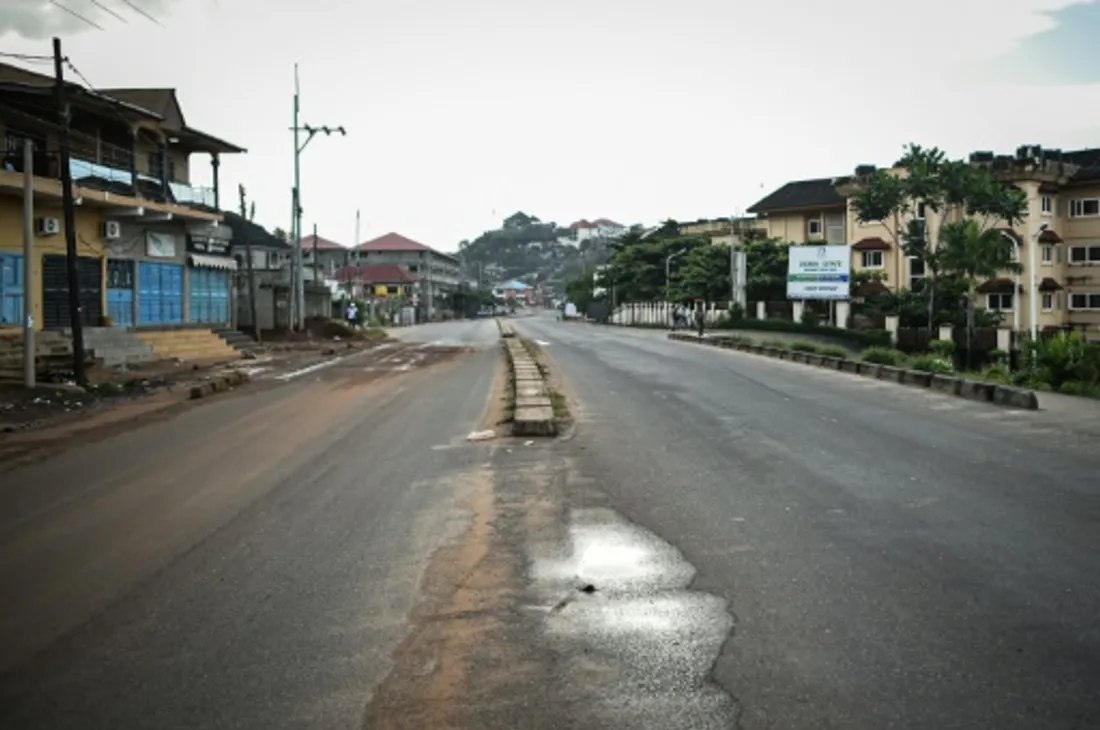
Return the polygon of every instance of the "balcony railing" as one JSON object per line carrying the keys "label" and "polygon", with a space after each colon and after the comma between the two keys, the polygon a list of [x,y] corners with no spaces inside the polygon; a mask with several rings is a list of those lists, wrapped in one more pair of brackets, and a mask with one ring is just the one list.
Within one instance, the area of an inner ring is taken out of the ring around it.
{"label": "balcony railing", "polygon": [[[156,201],[188,206],[195,205],[215,207],[214,188],[193,185],[176,181],[168,181],[169,195],[165,196],[162,191],[162,181],[154,176],[138,173],[138,183],[135,187],[133,174],[129,167],[118,166],[119,161],[129,164],[124,155],[112,150],[102,150],[99,162],[85,149],[75,145],[70,160],[69,169],[75,185],[96,189],[102,189],[120,194],[140,197]],[[32,172],[35,176],[60,179],[59,155],[55,152],[35,152]],[[23,172],[22,156],[10,155],[5,160],[5,165],[17,172]]]}

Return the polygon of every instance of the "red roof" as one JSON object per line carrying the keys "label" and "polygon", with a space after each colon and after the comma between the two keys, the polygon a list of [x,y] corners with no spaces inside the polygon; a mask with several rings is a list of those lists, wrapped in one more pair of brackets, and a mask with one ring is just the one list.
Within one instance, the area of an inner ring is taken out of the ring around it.
{"label": "red roof", "polygon": [[359,244],[352,250],[361,251],[433,251],[429,246],[412,240],[399,234],[392,232],[376,238]]}
{"label": "red roof", "polygon": [[594,223],[592,223],[586,220],[582,219],[582,220],[570,224],[569,228],[574,230],[579,229],[590,229],[599,227]]}
{"label": "red roof", "polygon": [[314,240],[316,237],[316,248],[320,251],[324,251],[337,250],[342,251],[347,250],[345,246],[336,242],[324,238],[319,236],[308,235],[301,239],[303,250],[310,251],[314,249]]}
{"label": "red roof", "polygon": [[416,282],[416,278],[400,266],[392,264],[353,266],[341,268],[335,272],[336,280],[343,283],[354,282],[361,282],[365,284],[410,284]]}
{"label": "red roof", "polygon": [[594,223],[600,226],[609,227],[613,227],[621,228],[625,227],[616,222],[606,218],[599,218],[594,221]]}

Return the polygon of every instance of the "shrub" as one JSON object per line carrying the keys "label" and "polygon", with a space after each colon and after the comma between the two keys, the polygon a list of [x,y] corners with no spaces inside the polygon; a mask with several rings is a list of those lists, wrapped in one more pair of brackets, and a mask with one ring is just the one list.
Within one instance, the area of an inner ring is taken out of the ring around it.
{"label": "shrub", "polygon": [[988,357],[991,362],[997,365],[1002,365],[1008,362],[1008,354],[1006,351],[999,349],[989,350]]}
{"label": "shrub", "polygon": [[1057,391],[1061,394],[1083,396],[1095,398],[1100,398],[1100,386],[1095,385],[1079,381],[1068,381],[1061,384]]}
{"label": "shrub", "polygon": [[842,347],[836,346],[823,346],[818,349],[818,354],[825,356],[845,359],[849,357],[850,353],[849,351]]}
{"label": "shrub", "polygon": [[892,366],[898,366],[902,364],[906,361],[906,355],[899,350],[886,347],[873,347],[864,351],[861,355],[861,359],[866,362],[874,364]]}
{"label": "shrub", "polygon": [[933,355],[925,355],[913,359],[909,364],[909,368],[917,371],[938,374],[951,374],[956,371],[952,362],[944,358]]}
{"label": "shrub", "polygon": [[817,312],[810,308],[804,308],[801,317],[801,324],[813,327],[819,326],[821,319]]}
{"label": "shrub", "polygon": [[1025,351],[1025,369],[1033,378],[1047,383],[1055,390],[1061,390],[1062,385],[1071,381],[1078,381],[1087,386],[1100,386],[1100,345],[1088,342],[1078,333],[1061,332],[1048,339],[1028,342]]}
{"label": "shrub", "polygon": [[1013,382],[1013,378],[1012,374],[1004,364],[996,364],[987,368],[979,374],[980,378],[985,381],[1005,384],[1009,384]]}
{"label": "shrub", "polygon": [[930,351],[937,356],[944,359],[950,359],[955,354],[956,348],[955,342],[951,340],[932,340],[929,346]]}
{"label": "shrub", "polygon": [[788,346],[791,350],[810,353],[817,353],[819,349],[818,346],[813,343],[804,341],[797,341],[792,343]]}
{"label": "shrub", "polygon": [[[865,347],[886,346],[890,345],[890,334],[885,330],[859,330],[843,329],[820,325],[812,325],[781,319],[766,319],[762,320],[746,318],[736,324],[738,329],[816,335],[850,343]],[[714,328],[728,328],[732,326],[728,317],[724,317]]]}
{"label": "shrub", "polygon": [[777,349],[788,349],[788,344],[784,341],[771,339],[761,341],[761,346],[765,347]]}

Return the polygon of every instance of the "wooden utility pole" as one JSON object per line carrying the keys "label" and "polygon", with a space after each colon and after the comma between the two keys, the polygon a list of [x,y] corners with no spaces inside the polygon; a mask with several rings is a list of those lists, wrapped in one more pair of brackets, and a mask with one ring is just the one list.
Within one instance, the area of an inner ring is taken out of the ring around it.
{"label": "wooden utility pole", "polygon": [[23,159],[24,170],[23,211],[23,251],[24,255],[23,268],[23,317],[24,337],[23,341],[24,353],[24,385],[30,390],[36,386],[36,354],[35,333],[33,317],[35,306],[34,265],[34,216],[33,143],[29,138],[24,140]]}
{"label": "wooden utility pole", "polygon": [[61,39],[54,37],[53,42],[56,104],[61,126],[59,150],[66,249],[66,262],[70,324],[72,332],[74,380],[82,386],[87,384],[85,365],[81,307],[79,292],[78,256],[76,241],[75,218],[72,175],[70,165],[71,142],[70,113],[64,85]]}

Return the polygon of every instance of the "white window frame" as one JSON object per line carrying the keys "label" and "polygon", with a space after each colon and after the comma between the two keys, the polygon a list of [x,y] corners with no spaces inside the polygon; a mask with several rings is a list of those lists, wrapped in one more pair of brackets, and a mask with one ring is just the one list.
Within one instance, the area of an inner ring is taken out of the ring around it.
{"label": "white window frame", "polygon": [[1043,244],[1041,250],[1041,265],[1045,266],[1049,266],[1053,265],[1054,257],[1054,246],[1050,244]]}
{"label": "white window frame", "polygon": [[[1009,312],[1014,311],[1015,305],[1015,295],[1011,293],[992,293],[987,295],[986,303],[987,305],[986,309],[990,311],[1005,311]],[[1007,307],[999,306],[1003,301],[1002,297],[1008,297],[1010,300],[1010,306]],[[993,299],[997,297],[998,306],[993,306]]]}
{"label": "white window frame", "polygon": [[1053,311],[1056,303],[1055,300],[1055,292],[1041,292],[1041,311],[1045,312],[1049,312]]}
{"label": "white window frame", "polygon": [[[820,217],[807,219],[807,224],[806,228],[807,234],[807,238],[812,239],[824,238],[824,223],[821,217]],[[817,231],[814,230],[815,224]]]}
{"label": "white window frame", "polygon": [[[1095,249],[1100,251],[1100,244],[1086,244],[1069,247],[1069,252],[1067,256],[1067,265],[1072,266],[1079,266],[1100,265],[1100,256],[1094,259],[1091,258],[1089,252]],[[1082,250],[1086,251],[1085,260],[1081,261],[1077,261],[1073,260],[1073,252],[1077,250]]]}
{"label": "white window frame", "polygon": [[[1072,311],[1100,311],[1100,292],[1073,292],[1068,295],[1068,309]],[[1074,303],[1074,297],[1085,297],[1086,306],[1076,306]],[[1095,298],[1095,305],[1091,304],[1088,299]]]}
{"label": "white window frame", "polygon": [[1049,195],[1045,195],[1041,197],[1041,212],[1043,216],[1049,217],[1053,215],[1055,206],[1053,197]]}
{"label": "white window frame", "polygon": [[[860,259],[862,269],[881,269],[885,268],[885,260],[884,251],[878,250],[874,250],[870,251],[860,251],[861,256]],[[868,264],[868,257],[874,256],[876,254],[879,260],[877,264]]]}
{"label": "white window frame", "polygon": [[[1091,218],[1100,217],[1100,198],[1079,198],[1070,200],[1069,213],[1069,218]],[[1096,211],[1091,213],[1084,213],[1085,203],[1096,203]]]}

